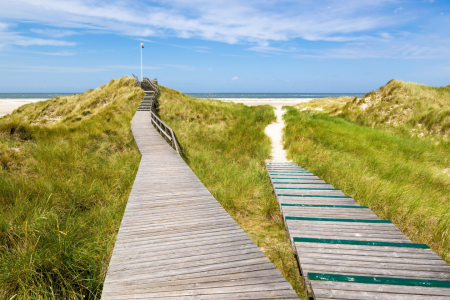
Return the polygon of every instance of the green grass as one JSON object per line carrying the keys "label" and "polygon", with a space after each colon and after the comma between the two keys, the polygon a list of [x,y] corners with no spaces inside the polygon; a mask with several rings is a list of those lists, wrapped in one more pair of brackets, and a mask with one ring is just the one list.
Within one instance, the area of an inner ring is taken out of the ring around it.
{"label": "green grass", "polygon": [[[130,121],[144,93],[134,86],[134,80],[124,77],[82,95],[59,97],[46,101],[23,106],[10,115],[0,119],[0,242],[0,299],[99,299],[119,226],[140,160],[140,155],[130,129]],[[249,108],[243,105],[191,98],[162,86],[160,116],[172,126],[186,151],[184,158],[206,186],[287,278],[302,297],[306,296],[289,241],[285,238],[283,224],[264,164],[270,152],[270,142],[263,132],[266,125],[276,118],[270,106]]]}
{"label": "green grass", "polygon": [[140,156],[130,129],[130,121],[143,95],[143,91],[134,87],[134,80],[124,77],[94,90],[89,90],[84,94],[57,98],[21,107],[12,114],[0,119],[0,299],[97,299],[101,296],[102,285],[126,203],[140,160]]}
{"label": "green grass", "polygon": [[301,166],[307,169],[343,191],[347,195],[352,196],[362,205],[367,205],[382,219],[389,219],[394,223],[414,242],[428,244],[431,248],[448,262],[450,262],[449,250],[450,242],[450,149],[446,143],[437,143],[431,139],[427,139],[394,133],[395,131],[383,130],[359,125],[328,113],[313,111],[300,111],[294,108],[287,108],[285,135],[285,140],[288,156]]}
{"label": "green grass", "polygon": [[275,117],[272,107],[268,106],[247,107],[242,104],[227,103],[213,100],[199,99],[189,97],[176,91],[161,87],[162,95],[160,99],[160,117],[173,128],[185,151],[185,160],[208,189],[289,281],[301,297],[306,299],[306,294],[289,241],[285,237],[283,223],[265,166],[265,161],[269,156],[271,148],[269,139],[264,133],[264,129]]}
{"label": "green grass", "polygon": [[342,108],[336,108],[335,113],[344,118],[358,124],[369,127],[373,127],[404,135],[436,138],[448,141],[450,133],[450,88],[446,87],[435,87],[423,85],[415,83],[396,80],[392,80],[376,91],[369,93],[360,99],[356,98],[349,102]]}

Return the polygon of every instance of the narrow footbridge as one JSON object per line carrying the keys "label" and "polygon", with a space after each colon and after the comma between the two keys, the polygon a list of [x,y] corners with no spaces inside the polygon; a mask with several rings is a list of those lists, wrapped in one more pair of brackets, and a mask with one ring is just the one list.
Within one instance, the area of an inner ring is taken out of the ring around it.
{"label": "narrow footbridge", "polygon": [[135,179],[121,224],[105,280],[102,296],[104,300],[121,299],[299,299],[291,286],[282,275],[216,200],[178,154],[166,141],[154,127],[156,121],[152,117],[152,111],[137,111],[132,121],[132,131],[142,156],[138,172]]}
{"label": "narrow footbridge", "polygon": [[284,219],[286,232],[290,239],[310,296],[317,299],[450,299],[450,266],[431,250],[427,245],[413,243],[393,224],[387,220],[381,220],[367,207],[361,206],[353,199],[311,173],[293,163],[266,162],[266,166]]}

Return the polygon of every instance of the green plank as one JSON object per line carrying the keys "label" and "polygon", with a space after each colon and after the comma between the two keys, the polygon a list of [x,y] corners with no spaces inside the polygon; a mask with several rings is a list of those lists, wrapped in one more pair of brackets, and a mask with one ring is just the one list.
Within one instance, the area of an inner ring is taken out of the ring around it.
{"label": "green plank", "polygon": [[[272,178],[272,180],[285,180],[289,179],[296,180],[302,179],[302,178],[298,177],[296,178]],[[316,178],[310,178],[312,179],[307,178],[303,178],[303,181],[304,180],[322,180],[324,179]]]}
{"label": "green plank", "polygon": [[267,169],[296,169],[296,170],[300,169],[304,170],[306,168],[304,168],[297,166],[266,166]]}
{"label": "green plank", "polygon": [[[278,174],[268,174],[271,175],[276,176],[285,175],[290,176],[294,176],[297,174],[289,174],[285,173],[282,173]],[[299,177],[312,176],[317,176],[313,174],[311,175],[305,175],[301,174],[303,175],[298,175]]]}
{"label": "green plank", "polygon": [[348,282],[354,283],[373,284],[395,285],[410,286],[435,287],[442,288],[450,288],[450,281],[444,280],[417,279],[407,278],[382,277],[374,276],[365,276],[347,275],[335,274],[313,273],[308,273],[309,279],[313,281],[325,281]]}
{"label": "green plank", "polygon": [[327,185],[332,185],[329,183],[306,183],[290,182],[274,182],[274,184],[292,184],[307,185],[312,184]]}
{"label": "green plank", "polygon": [[279,173],[273,174],[275,173],[269,173],[269,176],[283,176],[281,175],[286,176],[318,176],[311,173],[307,172],[304,173]]}
{"label": "green plank", "polygon": [[304,176],[304,174],[310,174],[315,176],[317,175],[315,175],[310,172],[306,172],[308,171],[304,172],[269,172],[269,175],[287,175],[292,176],[297,175]]}
{"label": "green plank", "polygon": [[302,171],[306,171],[306,169],[298,167],[266,167],[266,169],[271,170],[293,170],[298,171],[298,170]]}
{"label": "green plank", "polygon": [[281,187],[275,187],[275,189],[293,190],[338,190],[340,189],[330,188],[297,188]]}
{"label": "green plank", "polygon": [[301,204],[293,204],[281,203],[281,206],[292,206],[309,207],[325,207],[342,208],[360,208],[367,209],[370,207],[364,206],[357,206],[339,205],[319,205]]}
{"label": "green plank", "polygon": [[268,169],[269,173],[312,173],[306,170],[272,170]]}
{"label": "green plank", "polygon": [[327,218],[322,218],[302,217],[298,217],[286,216],[285,219],[288,220],[293,220],[312,221],[320,221],[339,222],[347,222],[366,223],[391,223],[391,221],[387,220],[377,220],[357,219],[347,219]]}
{"label": "green plank", "polygon": [[318,195],[299,195],[283,194],[277,194],[277,196],[282,196],[299,197],[314,197],[331,198],[351,198],[353,197],[345,196],[334,196]]}
{"label": "green plank", "polygon": [[426,244],[406,243],[394,243],[388,242],[368,241],[346,240],[331,239],[311,238],[293,237],[294,242],[316,243],[337,244],[357,245],[376,246],[401,247],[413,248],[417,248],[430,249]]}

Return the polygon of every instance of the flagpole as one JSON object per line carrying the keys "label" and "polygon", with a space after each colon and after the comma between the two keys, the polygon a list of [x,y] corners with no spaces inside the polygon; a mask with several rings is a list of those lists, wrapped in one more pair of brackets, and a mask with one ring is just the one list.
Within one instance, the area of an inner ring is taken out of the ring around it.
{"label": "flagpole", "polygon": [[140,45],[141,55],[141,81],[143,81],[143,75],[142,60],[142,45]]}

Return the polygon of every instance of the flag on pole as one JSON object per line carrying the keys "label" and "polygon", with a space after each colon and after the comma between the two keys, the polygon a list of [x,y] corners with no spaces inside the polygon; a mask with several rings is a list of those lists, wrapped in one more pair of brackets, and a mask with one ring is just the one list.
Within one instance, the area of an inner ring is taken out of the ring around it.
{"label": "flag on pole", "polygon": [[141,43],[141,48],[144,48],[144,45],[145,44]]}

